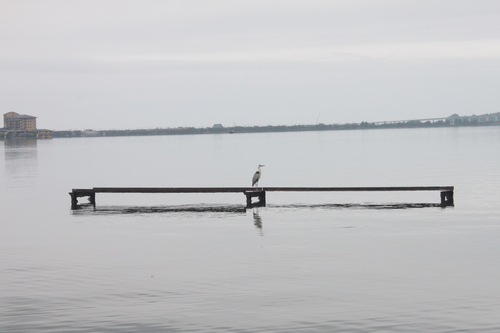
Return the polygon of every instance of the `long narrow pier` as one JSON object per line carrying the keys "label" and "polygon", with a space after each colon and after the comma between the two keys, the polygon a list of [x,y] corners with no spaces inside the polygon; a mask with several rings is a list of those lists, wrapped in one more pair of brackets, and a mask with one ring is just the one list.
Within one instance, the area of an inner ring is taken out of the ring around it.
{"label": "long narrow pier", "polygon": [[[454,186],[416,186],[414,187],[95,187],[91,189],[74,189],[70,192],[72,209],[79,209],[78,198],[83,197],[88,197],[89,203],[95,206],[96,202],[96,193],[243,193],[246,197],[246,208],[259,207],[266,206],[266,192],[365,192],[408,191],[440,191],[441,206],[445,207],[454,205],[453,195],[454,191]],[[258,198],[258,202],[251,202],[254,197]]]}

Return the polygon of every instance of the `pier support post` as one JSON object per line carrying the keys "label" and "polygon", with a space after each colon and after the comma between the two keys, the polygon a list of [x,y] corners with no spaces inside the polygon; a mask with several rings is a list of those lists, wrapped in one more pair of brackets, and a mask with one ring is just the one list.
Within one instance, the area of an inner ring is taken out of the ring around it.
{"label": "pier support post", "polygon": [[68,192],[71,197],[71,209],[74,210],[79,209],[81,205],[79,207],[78,202],[78,198],[81,197],[88,197],[88,200],[91,205],[95,207],[96,203],[95,196],[96,194],[94,190],[90,189],[73,189],[72,192]]}
{"label": "pier support post", "polygon": [[265,207],[266,205],[266,193],[265,191],[261,191],[259,195],[259,205]]}
{"label": "pier support post", "polygon": [[443,207],[450,206],[454,206],[454,200],[453,196],[454,192],[452,191],[443,191],[440,193],[441,197],[441,206]]}
{"label": "pier support post", "polygon": [[75,192],[71,192],[69,193],[71,197],[71,209],[73,210],[77,209],[78,204],[78,200],[77,196]]}
{"label": "pier support post", "polygon": [[[246,197],[246,208],[261,207],[262,207],[266,206],[266,202],[265,191],[261,190],[262,191],[252,191],[244,192],[244,193]],[[258,197],[258,202],[252,203],[252,197]]]}
{"label": "pier support post", "polygon": [[93,205],[94,209],[96,205],[95,195],[96,195],[94,191],[93,193],[89,194],[89,195],[88,199],[91,205]]}

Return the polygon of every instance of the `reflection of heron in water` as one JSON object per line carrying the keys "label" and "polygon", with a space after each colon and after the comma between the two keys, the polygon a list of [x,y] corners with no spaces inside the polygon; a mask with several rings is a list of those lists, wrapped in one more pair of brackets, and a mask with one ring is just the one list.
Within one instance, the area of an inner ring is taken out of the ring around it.
{"label": "reflection of heron in water", "polygon": [[262,220],[259,214],[258,209],[256,210],[254,210],[253,213],[254,224],[256,228],[260,230],[260,233],[262,237],[263,235],[263,227]]}
{"label": "reflection of heron in water", "polygon": [[255,173],[252,180],[252,186],[258,186],[258,183],[260,179],[262,173],[261,168],[262,167],[266,166],[264,165],[260,165],[259,164],[258,169]]}

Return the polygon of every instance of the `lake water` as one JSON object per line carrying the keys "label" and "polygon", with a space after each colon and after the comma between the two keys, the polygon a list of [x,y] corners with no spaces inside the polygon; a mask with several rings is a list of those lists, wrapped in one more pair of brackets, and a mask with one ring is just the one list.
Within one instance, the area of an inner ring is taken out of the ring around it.
{"label": "lake water", "polygon": [[[43,141],[0,141],[0,332],[500,332],[500,290],[500,127],[420,129],[141,137],[55,139]],[[69,192],[73,188],[117,186],[249,186],[258,164],[266,164],[259,186],[455,186],[455,207],[440,208],[432,205],[440,202],[439,192],[341,193],[267,193],[267,207],[244,210],[245,198],[243,194],[97,194],[97,206],[71,211]]]}

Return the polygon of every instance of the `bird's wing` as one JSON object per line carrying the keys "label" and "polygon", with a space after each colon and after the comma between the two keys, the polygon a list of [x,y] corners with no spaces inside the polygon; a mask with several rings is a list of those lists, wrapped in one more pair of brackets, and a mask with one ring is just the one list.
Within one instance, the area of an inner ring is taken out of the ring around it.
{"label": "bird's wing", "polygon": [[256,184],[255,183],[259,180],[260,176],[260,172],[258,170],[254,175],[252,181],[252,186]]}

